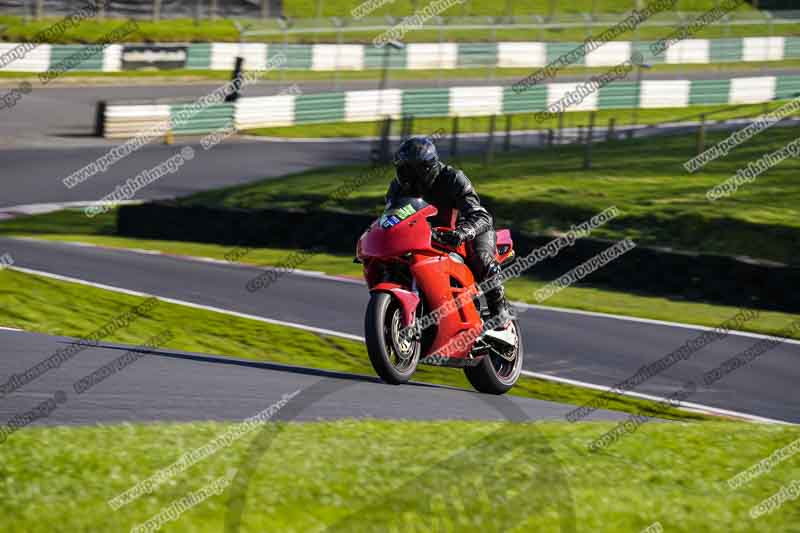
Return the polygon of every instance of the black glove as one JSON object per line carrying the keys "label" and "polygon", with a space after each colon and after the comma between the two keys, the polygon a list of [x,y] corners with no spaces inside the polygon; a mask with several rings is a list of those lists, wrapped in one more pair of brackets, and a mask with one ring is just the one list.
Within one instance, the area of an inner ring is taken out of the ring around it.
{"label": "black glove", "polygon": [[457,247],[463,243],[467,238],[468,236],[464,230],[460,229],[453,230],[440,230],[434,233],[435,240],[445,245],[453,247]]}

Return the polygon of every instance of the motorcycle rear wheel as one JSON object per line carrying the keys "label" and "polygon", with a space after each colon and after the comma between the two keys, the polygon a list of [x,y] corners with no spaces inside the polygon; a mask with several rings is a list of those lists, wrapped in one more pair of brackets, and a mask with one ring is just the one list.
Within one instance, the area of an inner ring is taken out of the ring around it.
{"label": "motorcycle rear wheel", "polygon": [[420,352],[420,343],[418,339],[402,339],[398,333],[404,328],[401,317],[401,308],[399,302],[390,293],[378,292],[372,294],[365,314],[365,340],[370,361],[377,374],[385,382],[393,385],[407,383],[415,371],[419,360]]}
{"label": "motorcycle rear wheel", "polygon": [[471,385],[479,392],[498,395],[503,394],[512,388],[520,376],[523,364],[524,348],[519,325],[515,319],[511,324],[517,339],[512,361],[507,360],[498,355],[491,354],[483,356],[482,360],[477,365],[464,368],[464,372]]}

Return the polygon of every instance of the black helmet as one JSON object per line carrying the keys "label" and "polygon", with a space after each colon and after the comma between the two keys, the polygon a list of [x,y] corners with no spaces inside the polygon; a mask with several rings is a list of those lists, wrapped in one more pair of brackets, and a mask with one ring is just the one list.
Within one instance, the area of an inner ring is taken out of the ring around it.
{"label": "black helmet", "polygon": [[394,156],[394,162],[397,172],[397,178],[400,183],[418,192],[430,189],[440,170],[440,164],[436,148],[432,140],[428,137],[412,137],[403,142]]}

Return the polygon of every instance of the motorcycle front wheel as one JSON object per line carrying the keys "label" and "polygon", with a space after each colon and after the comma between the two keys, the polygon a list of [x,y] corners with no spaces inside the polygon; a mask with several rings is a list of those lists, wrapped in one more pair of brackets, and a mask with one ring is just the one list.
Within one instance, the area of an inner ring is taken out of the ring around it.
{"label": "motorcycle front wheel", "polygon": [[388,293],[382,292],[372,293],[365,315],[365,340],[370,361],[378,376],[385,382],[391,384],[400,384],[408,382],[416,369],[420,354],[420,341],[413,338],[405,338],[399,334],[404,328],[402,321],[402,312],[398,300]]}
{"label": "motorcycle front wheel", "polygon": [[504,394],[514,386],[520,376],[523,364],[524,350],[519,324],[514,319],[511,323],[512,331],[516,338],[515,346],[502,351],[495,350],[484,356],[477,365],[464,368],[464,372],[471,385],[479,392],[490,394]]}

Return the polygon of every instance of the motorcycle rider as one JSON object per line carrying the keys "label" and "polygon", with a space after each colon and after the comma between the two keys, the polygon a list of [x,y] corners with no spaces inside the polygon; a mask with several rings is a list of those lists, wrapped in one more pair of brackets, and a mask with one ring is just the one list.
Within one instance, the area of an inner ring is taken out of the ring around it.
{"label": "motorcycle rider", "polygon": [[[443,244],[455,247],[465,242],[467,253],[466,261],[479,283],[500,273],[502,269],[495,259],[496,247],[496,237],[492,216],[481,204],[472,184],[463,171],[440,162],[434,142],[429,137],[411,137],[402,143],[394,157],[396,176],[390,184],[386,197],[387,205],[395,198],[405,196],[420,197],[437,208],[439,213],[433,221],[433,226],[450,226],[449,216],[455,209],[458,213],[455,229],[434,234],[435,239]],[[502,284],[484,293],[491,317],[499,317],[502,325],[500,329],[507,327],[513,315],[507,303]]]}

